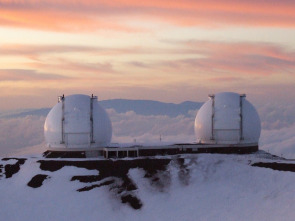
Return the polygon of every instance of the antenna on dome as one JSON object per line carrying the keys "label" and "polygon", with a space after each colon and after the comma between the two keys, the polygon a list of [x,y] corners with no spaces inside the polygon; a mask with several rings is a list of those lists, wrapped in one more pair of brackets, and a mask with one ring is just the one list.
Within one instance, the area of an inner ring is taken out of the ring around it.
{"label": "antenna on dome", "polygon": [[60,144],[64,144],[65,143],[64,136],[64,126],[65,118],[64,114],[65,104],[65,98],[64,94],[61,96],[59,96],[58,101],[59,103],[62,102],[62,111],[61,126],[61,140]]}
{"label": "antenna on dome", "polygon": [[58,96],[58,103],[62,102],[65,98],[64,93],[62,96]]}

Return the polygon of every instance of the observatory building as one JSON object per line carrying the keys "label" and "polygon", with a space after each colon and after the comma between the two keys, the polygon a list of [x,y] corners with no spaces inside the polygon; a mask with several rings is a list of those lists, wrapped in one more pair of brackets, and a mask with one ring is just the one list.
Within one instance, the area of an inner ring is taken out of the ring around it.
{"label": "observatory building", "polygon": [[51,110],[47,116],[44,126],[44,130],[45,140],[50,151],[78,151],[93,150],[107,146],[110,143],[112,135],[112,129],[111,122],[106,112],[99,104],[96,96],[91,96],[76,94],[77,95],[61,96],[58,98],[58,102]]}
{"label": "observatory building", "polygon": [[[217,153],[231,153],[244,154],[254,152],[258,150],[258,145],[261,129],[260,119],[254,107],[250,102],[246,100],[246,95],[229,92],[224,92],[213,95],[209,95],[209,100],[202,105],[196,116],[194,126],[196,139],[196,143],[187,143],[158,146],[141,146],[133,147],[137,152],[137,156],[170,155],[178,154]],[[124,154],[124,148],[104,148],[104,155],[106,158],[113,157],[123,157],[128,156],[128,152]],[[129,146],[129,151],[132,151]]]}
{"label": "observatory building", "polygon": [[228,92],[224,92],[213,95],[209,95],[209,100],[205,102],[198,112],[195,121],[195,134],[198,143],[207,144],[216,144],[224,146],[238,145],[239,146],[254,146],[258,147],[258,142],[261,130],[261,125],[259,117],[253,105],[247,101],[244,94],[240,95],[236,93]]}
{"label": "observatory building", "polygon": [[106,158],[116,158],[146,156],[203,153],[237,153],[241,154],[254,152],[258,150],[258,145],[261,129],[261,125],[259,117],[254,107],[250,102],[246,100],[246,95],[229,92],[225,92],[214,95],[209,95],[209,100],[205,102],[196,115],[194,128],[196,139],[196,143],[188,143],[154,146],[133,145],[124,147],[117,144],[110,145],[112,134],[112,128],[110,120],[106,112],[98,103],[96,96],[78,95],[65,96],[60,96],[57,103],[49,113],[46,119],[44,127],[45,140],[49,149],[43,155],[48,158],[63,157],[71,157],[75,158],[104,156]]}

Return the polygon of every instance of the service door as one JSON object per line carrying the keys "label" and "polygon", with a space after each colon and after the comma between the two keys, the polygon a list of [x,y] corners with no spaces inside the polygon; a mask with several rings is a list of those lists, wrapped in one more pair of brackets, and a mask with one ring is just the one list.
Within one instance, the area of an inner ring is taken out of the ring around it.
{"label": "service door", "polygon": [[226,104],[220,105],[217,103],[215,106],[214,128],[214,132],[213,130],[215,140],[216,140],[221,143],[227,143],[232,144],[239,143],[240,139],[240,119],[241,121],[240,112],[240,100],[238,99],[234,99]]}
{"label": "service door", "polygon": [[[66,147],[71,148],[86,148],[90,147],[90,133],[91,129],[90,118],[90,98],[87,102],[73,106],[76,104],[71,104],[65,105],[65,114],[64,112],[65,117],[64,134]],[[71,111],[67,111],[68,107]]]}

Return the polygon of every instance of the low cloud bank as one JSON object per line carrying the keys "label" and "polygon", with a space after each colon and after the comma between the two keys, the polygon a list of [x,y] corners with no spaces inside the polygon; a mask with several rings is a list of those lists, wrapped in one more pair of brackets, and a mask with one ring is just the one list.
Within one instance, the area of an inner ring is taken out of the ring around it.
{"label": "low cloud bank", "polygon": [[292,126],[284,128],[279,129],[267,130],[263,130],[260,139],[260,149],[262,149],[273,154],[284,157],[290,159],[295,159],[295,124],[292,125]]}
{"label": "low cloud bank", "polygon": [[[112,109],[108,109],[107,111],[111,119],[113,128],[113,135],[112,142],[117,143],[131,143],[135,142],[140,143],[153,143],[160,142],[160,136],[162,142],[194,142],[194,132],[193,128],[195,111],[190,111],[187,116],[181,115],[174,117],[159,115],[155,115],[147,116],[139,115],[132,111],[124,113],[118,113]],[[28,147],[35,146],[39,148],[39,144],[44,143],[43,127],[45,119],[43,116],[27,116],[25,117],[21,117],[9,119],[4,118],[0,119],[0,156],[8,156]]]}
{"label": "low cloud bank", "polygon": [[295,104],[291,103],[287,104],[269,103],[267,104],[263,104],[259,105],[256,107],[260,117],[262,125],[262,128],[267,130],[278,129],[289,127],[291,127],[295,122]]}
{"label": "low cloud bank", "polygon": [[[170,143],[191,142],[195,142],[194,129],[194,119],[197,111],[191,111],[186,115],[179,115],[175,117],[171,117],[163,115],[154,115],[146,116],[137,114],[132,111],[124,113],[118,113],[113,109],[108,109],[107,111],[111,119],[113,128],[113,135],[112,142],[117,143],[159,143],[161,137],[161,142]],[[294,111],[292,106],[284,108],[279,106],[275,111],[270,104],[269,106],[259,108],[260,115],[262,119],[263,128],[260,140],[260,148],[271,153],[278,155],[282,155],[287,158],[295,158],[295,118],[291,117]],[[30,116],[11,118],[0,118],[0,156],[9,156],[25,149],[29,151],[33,145],[38,149],[45,146],[44,141],[43,128],[45,117],[32,115]]]}
{"label": "low cloud bank", "polygon": [[176,117],[172,117],[160,115],[145,116],[136,114],[132,111],[125,113],[116,113],[113,109],[109,109],[108,112],[112,122],[113,128],[113,142],[134,142],[135,138],[137,142],[144,143],[151,142],[160,141],[160,136],[162,141],[167,142],[187,142],[193,140],[194,136],[194,115],[192,111],[188,118],[184,115],[180,115]]}
{"label": "low cloud bank", "polygon": [[27,116],[20,118],[4,119],[6,118],[0,119],[0,156],[5,156],[18,149],[25,148],[23,147],[33,146],[41,143],[44,141],[43,130],[43,125],[46,117],[32,116]]}

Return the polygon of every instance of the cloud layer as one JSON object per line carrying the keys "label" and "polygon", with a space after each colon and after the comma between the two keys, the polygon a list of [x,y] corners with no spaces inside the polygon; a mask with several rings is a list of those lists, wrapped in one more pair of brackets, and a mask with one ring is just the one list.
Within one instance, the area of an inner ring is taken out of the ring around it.
{"label": "cloud layer", "polygon": [[[113,127],[113,134],[112,143],[153,143],[157,144],[161,143],[179,143],[183,142],[188,143],[195,141],[194,131],[193,127],[196,110],[189,111],[188,116],[180,115],[175,117],[171,117],[162,115],[153,115],[145,116],[137,114],[132,111],[124,113],[118,113],[112,109],[107,109],[108,113],[111,119]],[[275,109],[269,105],[259,110],[262,121],[263,128],[260,140],[260,149],[289,158],[295,158],[295,132],[294,112],[292,112],[295,108],[291,107],[287,108],[285,112],[281,111],[286,108],[282,106]],[[46,118],[42,116],[28,116],[9,119],[5,118],[0,119],[0,156],[14,155],[18,152],[27,154],[37,148],[42,152],[45,148],[43,132],[43,125]]]}
{"label": "cloud layer", "polygon": [[288,159],[295,159],[295,124],[293,124],[293,125],[279,129],[267,130],[263,130],[262,133],[260,141],[260,148],[266,151],[276,155],[284,157]]}
{"label": "cloud layer", "polygon": [[[9,109],[33,107],[38,108],[53,104],[59,94],[87,93],[99,95],[101,99],[121,98],[161,100],[167,102],[179,102],[187,100],[201,100],[208,94],[223,91],[233,91],[253,95],[261,100],[269,97],[269,93],[275,90],[272,96],[275,100],[288,99],[294,94],[295,46],[295,2],[288,0],[276,1],[208,0],[210,1],[190,0],[177,1],[173,0],[153,1],[116,0],[112,1],[74,0],[59,1],[55,0],[0,0],[0,109]],[[28,102],[24,100],[23,96],[28,97]],[[12,98],[14,102],[4,101]]]}
{"label": "cloud layer", "polygon": [[226,0],[218,1],[214,0],[206,1],[192,1],[188,0],[180,1],[150,1],[140,2],[132,0],[96,1],[89,0],[85,1],[76,1],[72,0],[62,1],[51,1],[47,0],[43,1],[36,0],[20,1],[1,0],[0,3],[0,25],[16,27],[60,31],[81,31],[85,30],[89,31],[95,29],[110,28],[129,31],[127,30],[133,29],[125,22],[128,18],[154,21],[158,20],[180,26],[210,26],[215,27],[227,25],[275,26],[280,27],[294,27],[295,21],[294,10],[295,12],[295,5],[293,1],[286,0],[280,1],[238,1]]}
{"label": "cloud layer", "polygon": [[145,116],[136,114],[132,111],[125,113],[118,114],[113,110],[108,110],[113,126],[113,141],[121,143],[124,142],[130,143],[134,141],[135,138],[137,142],[143,143],[160,142],[160,136],[163,142],[193,142],[194,132],[193,128],[194,120],[193,122],[194,117],[186,117],[182,115],[175,117],[164,116],[160,115],[156,116]]}
{"label": "cloud layer", "polygon": [[[273,92],[273,100],[283,99],[287,100],[294,91],[295,51],[279,44],[258,42],[228,42],[189,40],[191,41],[174,41],[166,40],[161,43],[166,46],[150,48],[143,45],[136,47],[108,47],[64,45],[35,45],[31,44],[5,45],[0,45],[1,53],[0,60],[6,61],[7,57],[15,61],[11,64],[3,62],[7,68],[0,68],[0,75],[1,97],[9,97],[24,94],[37,94],[41,96],[35,98],[34,105],[39,104],[48,105],[42,96],[56,100],[56,95],[53,99],[52,90],[56,93],[83,93],[87,92],[99,94],[105,98],[116,97],[122,98],[138,96],[144,99],[170,100],[177,99],[182,100],[199,99],[209,93],[229,90],[254,95],[260,99],[270,98],[264,94]],[[19,68],[13,68],[20,57],[26,60],[25,64],[21,62]],[[0,102],[0,108],[7,109],[4,102]]]}
{"label": "cloud layer", "polygon": [[16,151],[14,150],[25,148],[23,147],[33,146],[40,143],[44,142],[43,130],[43,126],[45,119],[44,117],[31,116],[27,116],[23,118],[4,119],[0,119],[0,155],[5,156],[10,153]]}

